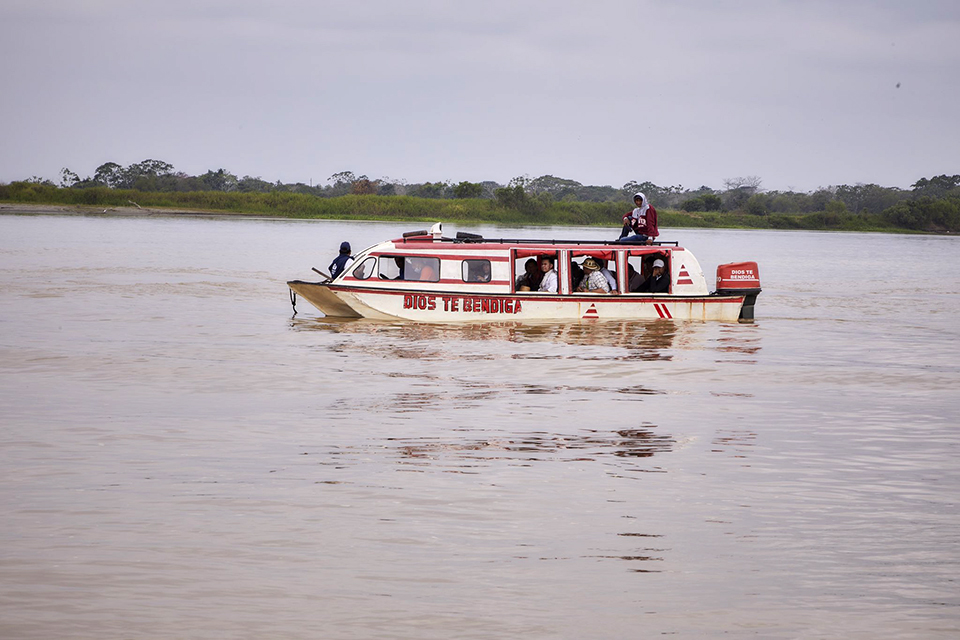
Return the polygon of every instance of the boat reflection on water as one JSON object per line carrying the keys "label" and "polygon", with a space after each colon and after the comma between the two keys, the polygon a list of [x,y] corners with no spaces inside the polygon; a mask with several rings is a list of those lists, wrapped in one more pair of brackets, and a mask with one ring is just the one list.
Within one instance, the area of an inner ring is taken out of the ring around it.
{"label": "boat reflection on water", "polygon": [[[755,446],[758,436],[757,432],[746,429],[726,429],[718,431],[712,442],[713,448],[710,450],[715,453],[723,453],[738,459],[747,459],[749,454],[753,454],[753,447]],[[742,466],[750,466],[746,461]]]}
{"label": "boat reflection on water", "polygon": [[[487,461],[500,460],[517,461],[524,467],[536,462],[555,461],[596,461],[611,455],[620,458],[648,458],[657,454],[671,451],[676,442],[670,435],[657,432],[657,425],[645,424],[635,428],[612,431],[588,430],[575,434],[558,434],[543,432],[535,432],[507,437],[445,442],[438,438],[388,438],[391,447],[398,452],[401,458],[426,461],[453,460]],[[633,468],[632,471],[660,472],[654,468]]]}
{"label": "boat reflection on water", "polygon": [[[323,318],[293,318],[291,328],[298,332],[318,332],[306,342],[342,357],[362,356],[362,362],[351,358],[351,371],[366,370],[381,377],[364,381],[376,394],[348,392],[329,400],[327,415],[355,420],[358,400],[371,421],[362,442],[321,442],[312,453],[338,470],[339,481],[367,486],[377,483],[364,469],[390,469],[383,486],[405,486],[401,476],[421,477],[417,484],[447,483],[444,474],[495,487],[520,482],[547,503],[558,498],[548,487],[574,474],[590,486],[611,482],[624,492],[604,503],[617,528],[579,547],[575,553],[553,555],[554,538],[535,539],[514,557],[540,561],[576,557],[618,565],[633,573],[659,573],[672,552],[670,534],[644,515],[649,505],[657,503],[657,488],[670,484],[670,455],[691,441],[640,417],[640,402],[669,393],[662,363],[699,358],[694,352],[704,349],[714,357],[719,337],[730,338],[722,347],[736,346],[736,334],[721,334],[722,325],[664,320],[525,323],[438,324]],[[651,500],[626,499],[637,491]],[[571,508],[565,497],[559,509]]]}
{"label": "boat reflection on water", "polygon": [[756,356],[761,351],[760,340],[760,327],[756,325],[745,325],[739,325],[745,329],[741,331],[734,331],[728,326],[722,327],[720,335],[717,340],[715,349],[722,357],[718,360],[729,363],[746,364],[752,365],[757,364]]}
{"label": "boat reflection on water", "polygon": [[[584,478],[584,482],[595,482],[597,473],[618,483],[627,482],[643,491],[637,482],[661,480],[668,471],[657,460],[679,446],[676,438],[655,424],[643,423],[633,427],[613,430],[586,429],[571,433],[536,431],[513,433],[506,431],[486,433],[479,437],[470,432],[456,431],[428,437],[392,437],[372,439],[363,445],[321,447],[317,453],[329,460],[326,464],[359,480],[325,481],[336,484],[360,484],[369,489],[377,475],[351,474],[350,469],[380,468],[385,464],[401,474],[453,474],[530,482],[531,492],[552,485],[544,480],[573,473]],[[671,549],[666,537],[646,515],[636,501],[612,499],[605,501],[620,523],[615,531],[600,536],[578,550],[580,558],[621,563],[630,573],[659,573]],[[543,552],[555,548],[555,540],[549,536],[540,541],[534,534],[529,544],[522,546],[514,558],[543,561],[569,559]],[[557,497],[548,488],[542,499],[549,501]],[[503,468],[514,468],[520,475],[510,474]],[[405,486],[391,478],[390,486]]]}
{"label": "boat reflection on water", "polygon": [[[667,473],[653,462],[654,456],[671,452],[677,443],[674,437],[661,431],[656,424],[643,424],[638,427],[613,431],[587,430],[577,434],[562,434],[535,432],[507,437],[476,440],[445,440],[438,438],[406,438],[390,439],[384,450],[397,456],[398,471],[421,473],[432,471],[478,475],[484,473],[484,468],[496,465],[535,468],[555,462],[567,465],[593,465],[608,477],[626,480],[641,480],[651,473]],[[629,529],[618,532],[615,539],[607,537],[580,557],[594,560],[626,562],[625,568],[632,573],[660,573],[664,555],[671,550],[664,547],[663,534],[645,529],[650,523],[625,504],[620,517]],[[554,560],[549,556],[527,556],[520,554],[517,559]]]}
{"label": "boat reflection on water", "polygon": [[[434,341],[500,341],[518,343],[552,343],[582,346],[613,347],[628,351],[615,359],[634,360],[671,360],[673,356],[668,352],[674,348],[688,348],[695,342],[702,323],[677,322],[669,320],[643,321],[588,321],[577,323],[515,323],[433,324],[322,317],[324,318],[292,318],[291,327],[297,331],[321,331],[346,334],[365,334],[396,337],[399,341],[420,343],[415,353],[418,358],[430,357],[429,342]],[[520,351],[512,357],[523,358],[528,356]]]}

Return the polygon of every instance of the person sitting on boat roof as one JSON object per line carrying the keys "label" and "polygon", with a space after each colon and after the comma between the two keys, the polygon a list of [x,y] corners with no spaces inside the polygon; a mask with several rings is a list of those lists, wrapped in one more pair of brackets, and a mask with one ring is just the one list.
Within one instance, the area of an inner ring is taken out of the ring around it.
{"label": "person sitting on boat roof", "polygon": [[331,279],[335,279],[354,259],[351,255],[351,247],[349,243],[345,241],[341,243],[339,251],[339,256],[333,260],[329,267]]}
{"label": "person sitting on boat roof", "polygon": [[542,292],[558,293],[558,276],[554,266],[555,257],[551,256],[542,256],[540,259],[540,266],[543,276],[538,290]]}
{"label": "person sitting on boat roof", "polygon": [[539,268],[537,260],[533,258],[529,258],[525,264],[525,273],[519,276],[516,281],[516,291],[533,291],[538,290],[543,276],[543,272]]}
{"label": "person sitting on boat roof", "polygon": [[582,266],[585,272],[584,276],[577,288],[577,292],[604,293],[609,293],[611,289],[606,279],[600,271],[600,265],[594,258],[588,257],[583,262]]}
{"label": "person sitting on boat roof", "polygon": [[654,207],[650,205],[644,193],[639,192],[634,195],[635,208],[623,216],[623,226],[619,241],[623,243],[652,244],[654,239],[659,235],[657,223],[657,213]]}
{"label": "person sitting on boat roof", "polygon": [[670,283],[670,277],[665,272],[665,262],[661,259],[657,257],[652,264],[652,273],[640,287],[637,291],[653,293],[664,293],[668,292]]}

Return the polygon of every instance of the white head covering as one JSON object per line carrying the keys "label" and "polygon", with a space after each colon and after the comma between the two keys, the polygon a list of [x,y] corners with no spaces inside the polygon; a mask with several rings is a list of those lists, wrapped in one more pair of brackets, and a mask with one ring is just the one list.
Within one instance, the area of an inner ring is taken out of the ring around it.
{"label": "white head covering", "polygon": [[636,208],[632,212],[632,217],[637,218],[644,218],[649,207],[646,197],[643,193],[639,192],[634,195],[634,202],[637,197],[641,198],[641,206]]}

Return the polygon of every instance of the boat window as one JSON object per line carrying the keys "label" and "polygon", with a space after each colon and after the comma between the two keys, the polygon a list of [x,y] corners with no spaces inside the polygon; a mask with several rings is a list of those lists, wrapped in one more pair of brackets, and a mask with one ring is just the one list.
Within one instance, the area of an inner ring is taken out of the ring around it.
{"label": "boat window", "polygon": [[376,258],[371,256],[367,258],[356,267],[353,270],[352,274],[354,278],[361,279],[367,279],[373,275],[375,271]]}
{"label": "boat window", "polygon": [[627,276],[629,292],[637,292],[639,287],[647,280],[652,273],[654,261],[658,259],[663,261],[665,265],[665,273],[669,275],[671,273],[670,266],[670,254],[657,252],[655,253],[647,253],[640,255],[630,255],[628,258],[628,271]]}
{"label": "boat window", "polygon": [[[552,262],[555,273],[551,278],[554,287],[558,286],[557,271],[558,266],[556,253],[539,254],[526,250],[513,250],[513,269],[514,289],[519,292],[534,291],[539,291],[542,281],[545,276],[541,263],[544,258],[548,259]],[[557,289],[552,288],[550,292],[556,293]]]}
{"label": "boat window", "polygon": [[440,262],[439,258],[425,257],[427,258],[407,258],[418,277],[417,279],[421,281],[434,282],[438,282],[440,278]]}
{"label": "boat window", "polygon": [[522,257],[513,259],[514,282],[516,291],[536,291],[539,287],[543,275],[537,257]]}
{"label": "boat window", "polygon": [[392,280],[423,281],[438,282],[440,271],[440,259],[435,257],[403,256],[389,255],[391,256],[379,256],[379,279]]}
{"label": "boat window", "polygon": [[490,282],[491,278],[491,264],[489,260],[485,259],[475,259],[471,260],[463,260],[462,265],[462,278],[464,282]]}
{"label": "boat window", "polygon": [[604,274],[612,292],[618,291],[615,260],[606,260],[602,255],[598,257],[594,255],[586,254],[581,255],[575,255],[571,260],[571,291],[575,292],[585,276],[584,270],[582,266],[583,262],[589,257],[593,258],[600,266],[601,268],[606,270]]}

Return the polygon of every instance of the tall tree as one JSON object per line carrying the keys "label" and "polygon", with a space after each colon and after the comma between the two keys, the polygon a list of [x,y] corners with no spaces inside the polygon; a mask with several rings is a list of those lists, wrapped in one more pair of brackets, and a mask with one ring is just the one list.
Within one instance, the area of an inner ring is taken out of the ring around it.
{"label": "tall tree", "polygon": [[120,188],[125,186],[125,172],[122,166],[113,162],[108,162],[101,165],[96,169],[93,180],[96,184],[106,186],[112,188]]}
{"label": "tall tree", "polygon": [[211,170],[199,177],[199,179],[206,189],[227,192],[237,190],[238,180],[236,176],[220,168],[215,172]]}
{"label": "tall tree", "polygon": [[454,196],[457,198],[479,198],[483,191],[483,186],[479,183],[474,183],[463,181],[453,187]]}
{"label": "tall tree", "polygon": [[80,179],[78,175],[65,167],[61,169],[61,180],[60,187],[71,188],[80,182]]}

